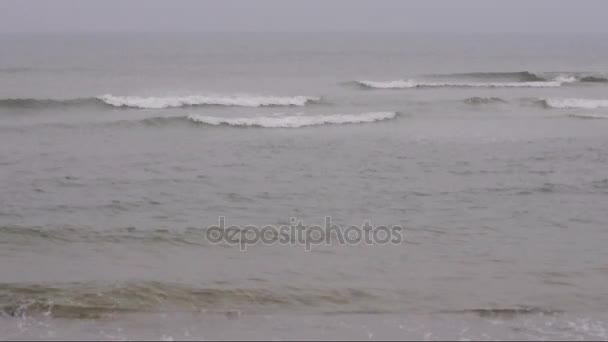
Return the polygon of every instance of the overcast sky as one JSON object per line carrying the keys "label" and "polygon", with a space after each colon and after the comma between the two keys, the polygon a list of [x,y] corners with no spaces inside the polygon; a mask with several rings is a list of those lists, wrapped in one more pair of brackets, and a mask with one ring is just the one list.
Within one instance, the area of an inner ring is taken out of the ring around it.
{"label": "overcast sky", "polygon": [[596,0],[428,0],[207,0],[0,0],[0,32],[79,32],[102,31],[151,31],[155,32],[192,31],[198,32],[215,31],[243,32],[256,31],[288,32],[331,31],[450,32],[608,32],[608,1]]}

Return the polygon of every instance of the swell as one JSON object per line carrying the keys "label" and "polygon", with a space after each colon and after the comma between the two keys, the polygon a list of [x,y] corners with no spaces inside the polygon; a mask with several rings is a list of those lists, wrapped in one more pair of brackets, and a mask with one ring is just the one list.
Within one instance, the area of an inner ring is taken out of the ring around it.
{"label": "swell", "polygon": [[472,72],[468,73],[440,74],[431,75],[431,77],[441,79],[460,79],[490,81],[502,81],[525,82],[539,82],[550,81],[557,78],[574,77],[579,82],[601,83],[608,82],[608,78],[603,75],[584,72],[558,72],[536,73],[528,71],[522,71],[518,72]]}
{"label": "swell", "polygon": [[549,72],[547,73],[537,74],[526,71],[519,72],[480,72],[448,74],[437,74],[421,79],[400,79],[389,81],[378,81],[362,80],[354,81],[354,84],[364,88],[373,89],[397,89],[420,88],[455,87],[486,88],[508,88],[527,87],[531,88],[558,87],[572,83],[604,83],[608,82],[608,78],[602,75],[578,72],[568,73]]}
{"label": "swell", "polygon": [[438,77],[463,78],[477,79],[484,80],[509,80],[519,82],[530,82],[547,81],[547,79],[534,73],[527,71],[522,71],[518,72],[479,72],[463,73],[459,73],[444,75],[432,75]]}
{"label": "swell", "polygon": [[0,74],[9,74],[32,73],[36,73],[40,72],[47,73],[53,73],[76,72],[89,71],[94,69],[86,67],[35,67],[31,66],[29,67],[10,67],[0,68]]}
{"label": "swell", "polygon": [[572,113],[568,115],[568,116],[576,118],[585,119],[608,119],[608,113]]}
{"label": "swell", "polygon": [[585,77],[581,77],[580,80],[581,82],[600,83],[604,83],[608,82],[608,78],[599,76],[583,76]]}
{"label": "swell", "polygon": [[60,99],[47,99],[25,98],[6,98],[4,99],[0,99],[0,108],[15,109],[34,109],[38,110],[48,108],[67,108],[72,107],[95,106],[102,106],[106,105],[104,102],[96,98],[92,98]]}
{"label": "swell", "polygon": [[336,306],[348,311],[358,311],[361,307],[357,304],[376,296],[366,291],[350,288],[308,288],[286,287],[270,288],[266,286],[252,287],[232,287],[222,284],[217,286],[201,287],[165,282],[142,281],[138,282],[104,283],[9,283],[0,284],[0,314],[13,317],[22,317],[42,315],[58,318],[81,319],[98,319],[108,315],[133,312],[161,312],[171,311],[194,312],[208,311],[226,313],[236,310],[254,311],[267,309],[296,308],[330,311]]}
{"label": "swell", "polygon": [[0,68],[0,73],[12,74],[23,73],[32,71],[36,70],[34,68],[26,67],[9,67],[7,68]]}
{"label": "swell", "polygon": [[471,97],[464,100],[462,101],[466,104],[473,105],[492,104],[503,103],[507,103],[507,101],[501,98],[497,97]]}
{"label": "swell", "polygon": [[554,315],[562,313],[562,311],[530,306],[517,306],[509,308],[481,308],[460,310],[448,311],[443,311],[440,313],[449,314],[472,314],[484,318],[492,318],[511,319],[523,315]]}
{"label": "swell", "polygon": [[96,97],[92,97],[71,99],[47,99],[25,98],[10,98],[0,99],[0,108],[17,109],[29,109],[62,108],[89,106],[105,106],[109,108],[159,109],[198,106],[230,106],[251,107],[274,106],[303,106],[314,103],[320,103],[321,99],[316,97],[302,96],[251,96],[247,95],[237,96],[206,96],[198,95],[179,97],[150,97],[128,96],[116,96],[108,94]]}
{"label": "swell", "polygon": [[401,89],[424,88],[440,88],[444,87],[465,88],[535,88],[556,87],[560,87],[565,84],[575,82],[575,79],[571,78],[560,78],[550,81],[511,82],[482,82],[460,81],[429,81],[410,79],[405,80],[383,81],[366,81],[368,80],[355,81],[360,87],[371,89]]}
{"label": "swell", "polygon": [[146,230],[133,227],[120,228],[103,230],[95,230],[89,227],[77,226],[64,226],[47,228],[35,226],[5,225],[0,227],[0,245],[5,244],[28,244],[43,243],[47,244],[52,243],[58,244],[67,243],[88,243],[99,244],[103,243],[118,244],[128,243],[135,244],[150,244],[187,245],[204,246],[208,245],[205,238],[205,229],[199,228],[189,228],[177,230],[157,229]]}

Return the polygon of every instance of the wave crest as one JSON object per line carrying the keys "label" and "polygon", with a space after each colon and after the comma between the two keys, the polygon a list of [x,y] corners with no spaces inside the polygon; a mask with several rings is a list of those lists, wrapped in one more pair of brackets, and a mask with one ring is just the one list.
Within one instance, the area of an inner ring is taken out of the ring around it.
{"label": "wave crest", "polygon": [[281,128],[295,128],[318,125],[331,124],[345,124],[368,123],[384,120],[392,119],[397,116],[397,112],[371,112],[360,114],[340,114],[326,115],[306,116],[302,115],[286,116],[270,116],[248,117],[232,118],[197,115],[189,115],[188,119],[195,122],[214,126],[221,125],[248,127]]}
{"label": "wave crest", "polygon": [[47,99],[25,98],[8,98],[0,99],[0,107],[14,109],[35,109],[92,106],[109,106],[121,108],[159,109],[179,107],[208,105],[227,106],[253,107],[272,106],[304,106],[311,103],[317,103],[321,101],[319,97],[301,96],[251,96],[247,95],[237,96],[207,96],[197,95],[178,97],[150,97],[128,96],[116,96],[109,94],[103,96],[68,99]]}
{"label": "wave crest", "polygon": [[321,101],[318,97],[298,96],[289,97],[275,96],[203,96],[197,95],[178,97],[150,97],[128,96],[116,96],[109,94],[98,97],[99,100],[116,107],[127,107],[149,109],[158,109],[178,107],[208,105],[227,106],[255,107],[268,106],[304,106],[309,103]]}
{"label": "wave crest", "polygon": [[[521,82],[528,82],[547,81],[547,79],[536,74],[528,71],[522,71],[518,72],[483,72],[461,73],[447,75],[450,77],[459,77],[480,79],[487,80],[494,80],[498,79],[505,80],[509,80]],[[436,75],[440,77],[442,75]]]}
{"label": "wave crest", "polygon": [[405,80],[397,80],[384,82],[380,81],[365,81],[367,80],[356,81],[359,85],[366,88],[379,89],[397,89],[420,88],[454,87],[471,88],[506,88],[529,87],[536,87],[540,88],[545,87],[559,87],[566,83],[576,82],[576,79],[571,77],[561,77],[551,81],[510,82],[446,82],[440,82],[418,81],[413,79]]}
{"label": "wave crest", "polygon": [[565,109],[589,109],[608,108],[608,100],[587,99],[577,98],[550,98],[542,100],[543,105],[550,108]]}

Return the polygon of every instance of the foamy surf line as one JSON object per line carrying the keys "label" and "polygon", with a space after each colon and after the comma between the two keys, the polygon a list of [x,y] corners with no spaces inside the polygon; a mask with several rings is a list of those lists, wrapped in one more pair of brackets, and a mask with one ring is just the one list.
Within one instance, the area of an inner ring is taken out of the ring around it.
{"label": "foamy surf line", "polygon": [[547,107],[559,109],[591,109],[608,108],[608,100],[587,99],[577,98],[550,98],[542,100],[544,105]]}
{"label": "foamy surf line", "polygon": [[363,87],[377,89],[398,89],[421,88],[455,87],[482,88],[507,88],[530,87],[538,88],[547,87],[559,87],[566,83],[576,82],[575,78],[570,77],[566,78],[561,78],[551,81],[539,81],[517,82],[435,82],[419,81],[411,79],[409,80],[400,80],[381,82],[383,81],[356,81],[356,83]]}
{"label": "foamy surf line", "polygon": [[283,128],[295,128],[331,124],[353,124],[370,123],[385,120],[393,119],[397,116],[397,112],[370,112],[359,114],[340,114],[307,116],[303,115],[283,116],[268,116],[232,118],[197,115],[189,115],[187,118],[192,121],[198,123],[215,126],[224,125],[228,126],[243,127]]}
{"label": "foamy surf line", "polygon": [[128,96],[116,96],[109,94],[105,94],[96,98],[107,104],[117,107],[126,107],[148,109],[159,109],[180,107],[208,105],[227,106],[253,107],[272,106],[304,106],[310,103],[319,102],[321,98],[306,96],[251,96],[247,95],[237,96],[205,96],[197,95],[177,97],[150,97]]}

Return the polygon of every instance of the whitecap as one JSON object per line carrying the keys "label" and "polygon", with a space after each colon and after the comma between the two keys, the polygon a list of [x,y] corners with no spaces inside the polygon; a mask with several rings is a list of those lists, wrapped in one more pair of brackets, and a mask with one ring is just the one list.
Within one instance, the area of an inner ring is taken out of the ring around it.
{"label": "whitecap", "polygon": [[116,107],[128,107],[150,109],[159,109],[177,107],[204,105],[233,106],[250,107],[273,106],[304,106],[309,103],[321,100],[315,97],[301,96],[294,96],[290,97],[280,96],[253,96],[249,95],[231,96],[210,96],[196,95],[176,97],[151,97],[129,96],[116,96],[109,94],[98,96],[99,100]]}
{"label": "whitecap", "polygon": [[210,125],[222,125],[246,127],[283,128],[296,128],[310,126],[329,124],[345,124],[368,123],[384,120],[392,119],[397,116],[397,112],[370,112],[359,114],[341,114],[323,115],[307,116],[303,115],[275,116],[241,117],[236,118],[196,115],[189,115],[188,119],[195,122]]}

